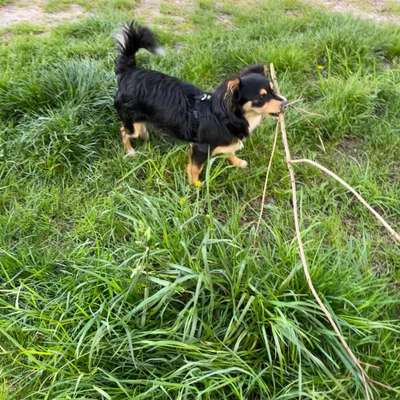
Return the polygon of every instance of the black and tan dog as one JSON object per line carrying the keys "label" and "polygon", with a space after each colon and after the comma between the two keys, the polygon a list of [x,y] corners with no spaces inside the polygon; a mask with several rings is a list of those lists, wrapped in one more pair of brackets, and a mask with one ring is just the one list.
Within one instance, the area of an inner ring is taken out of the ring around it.
{"label": "black and tan dog", "polygon": [[226,154],[229,162],[236,167],[245,168],[248,163],[234,154],[243,147],[243,141],[260,123],[263,117],[270,115],[275,116],[287,106],[286,99],[277,95],[271,83],[267,78],[262,65],[252,65],[241,71],[237,77],[225,81],[212,93],[206,93],[191,84],[152,70],[147,70],[136,66],[135,54],[142,47],[154,53],[159,52],[155,38],[150,30],[131,23],[123,28],[121,37],[118,42],[119,52],[115,67],[118,83],[118,89],[115,100],[115,106],[123,125],[121,132],[122,143],[128,156],[134,154],[131,139],[149,137],[145,123],[150,123],[170,135],[191,143],[191,152],[187,172],[190,183],[199,185],[199,177],[208,155]]}

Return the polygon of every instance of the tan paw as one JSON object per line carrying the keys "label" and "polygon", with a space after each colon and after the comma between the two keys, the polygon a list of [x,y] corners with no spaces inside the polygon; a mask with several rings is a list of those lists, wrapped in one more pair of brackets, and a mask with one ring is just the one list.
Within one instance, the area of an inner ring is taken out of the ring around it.
{"label": "tan paw", "polygon": [[234,155],[228,157],[228,161],[234,166],[240,168],[246,168],[248,165],[247,161],[244,160],[239,158]]}
{"label": "tan paw", "polygon": [[248,167],[248,162],[246,160],[240,159],[240,160],[236,166],[239,168],[242,168],[243,169]]}

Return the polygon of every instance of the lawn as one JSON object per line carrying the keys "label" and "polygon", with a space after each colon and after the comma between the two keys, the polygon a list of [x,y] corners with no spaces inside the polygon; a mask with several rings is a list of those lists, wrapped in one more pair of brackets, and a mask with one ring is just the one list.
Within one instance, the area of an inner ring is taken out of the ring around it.
{"label": "lawn", "polygon": [[[40,29],[33,23],[2,28],[0,36],[0,399],[333,399],[365,399],[361,379],[309,291],[298,256],[294,233],[289,180],[280,145],[275,156],[261,226],[255,236],[264,178],[272,144],[275,123],[271,118],[255,131],[239,155],[250,162],[247,170],[234,169],[220,156],[209,161],[201,189],[189,187],[184,173],[188,147],[153,133],[149,142],[137,143],[135,158],[125,158],[119,138],[119,124],[113,108],[115,51],[112,37],[121,22],[144,16],[135,12],[129,0],[84,2],[88,13],[84,19]],[[400,28],[325,12],[293,0],[200,2],[190,6],[162,2],[160,14],[152,16],[152,24],[167,52],[164,58],[141,51],[138,63],[183,78],[208,91],[249,63],[274,62],[282,93],[290,99],[303,98],[285,117],[293,156],[316,159],[349,181],[399,232],[400,220]],[[296,166],[303,238],[315,285],[353,351],[363,362],[370,377],[399,391],[372,386],[375,399],[400,399],[400,248],[375,220],[344,188],[307,166]],[[49,11],[70,4],[48,1]]]}

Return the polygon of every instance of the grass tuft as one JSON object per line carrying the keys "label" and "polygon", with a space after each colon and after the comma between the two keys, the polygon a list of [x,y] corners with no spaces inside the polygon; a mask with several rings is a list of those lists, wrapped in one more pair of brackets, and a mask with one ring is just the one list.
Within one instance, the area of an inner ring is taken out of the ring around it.
{"label": "grass tuft", "polygon": [[[9,32],[0,51],[0,399],[48,398],[53,399],[103,398],[108,399],[257,399],[363,399],[361,380],[313,300],[302,273],[293,236],[289,183],[284,164],[275,156],[259,236],[254,240],[268,153],[271,149],[274,123],[267,120],[247,142],[242,154],[251,167],[243,172],[229,166],[222,156],[209,161],[205,173],[206,179],[200,189],[188,187],[184,173],[188,146],[168,141],[151,130],[150,142],[137,142],[135,158],[124,158],[119,141],[118,123],[112,104],[115,87],[112,34],[119,24],[131,18],[130,5],[124,0],[117,2],[77,2],[92,13],[90,17],[53,28],[48,35],[35,35],[40,29],[30,26]],[[163,59],[140,51],[138,63],[180,77],[208,90],[247,64],[272,61],[279,70],[281,90],[289,99],[303,98],[286,116],[292,153],[319,160],[351,184],[400,231],[399,149],[399,29],[324,13],[294,0],[274,1],[261,4],[224,1],[217,5],[207,0],[178,13],[183,25],[175,31],[171,22],[179,10],[166,4],[161,8],[168,25],[155,27],[168,53]],[[304,241],[314,283],[355,354],[370,365],[365,368],[371,377],[399,389],[399,305],[400,251],[373,220],[343,189],[307,168],[297,171]],[[394,399],[392,391],[376,387],[375,398]],[[218,18],[221,12],[229,16],[229,30]],[[48,9],[71,4],[48,2]]]}

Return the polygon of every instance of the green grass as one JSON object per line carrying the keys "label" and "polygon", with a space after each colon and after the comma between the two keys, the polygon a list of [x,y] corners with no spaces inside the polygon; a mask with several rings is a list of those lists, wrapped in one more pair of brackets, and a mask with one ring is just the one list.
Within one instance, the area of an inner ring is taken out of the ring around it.
{"label": "green grass", "polygon": [[[152,134],[150,142],[137,144],[135,158],[124,158],[119,140],[118,123],[112,104],[115,82],[113,72],[114,47],[111,36],[120,22],[131,18],[120,2],[93,9],[93,17],[56,27],[46,36],[31,36],[32,29],[14,30],[0,50],[0,399],[364,399],[361,380],[308,290],[300,265],[294,236],[288,179],[281,148],[275,158],[259,237],[254,237],[267,161],[271,149],[274,121],[266,121],[247,142],[241,155],[251,163],[247,171],[231,168],[222,157],[209,161],[201,190],[188,187],[184,172],[188,146]],[[348,181],[399,230],[400,226],[400,95],[400,29],[323,13],[294,1],[267,1],[260,7],[224,2],[217,7],[205,0],[186,18],[190,33],[168,25],[155,27],[167,49],[167,57],[160,58],[141,52],[138,62],[198,84],[207,91],[250,62],[273,62],[278,72],[282,92],[292,99],[303,96],[300,106],[318,116],[292,110],[286,115],[292,154],[318,159]],[[315,285],[354,352],[364,362],[371,377],[400,390],[400,335],[399,310],[400,249],[367,212],[341,187],[309,168],[296,166],[304,241]],[[400,395],[376,386],[375,399],[394,399]],[[234,27],[228,28],[218,22],[217,15],[222,12],[229,15]]]}

